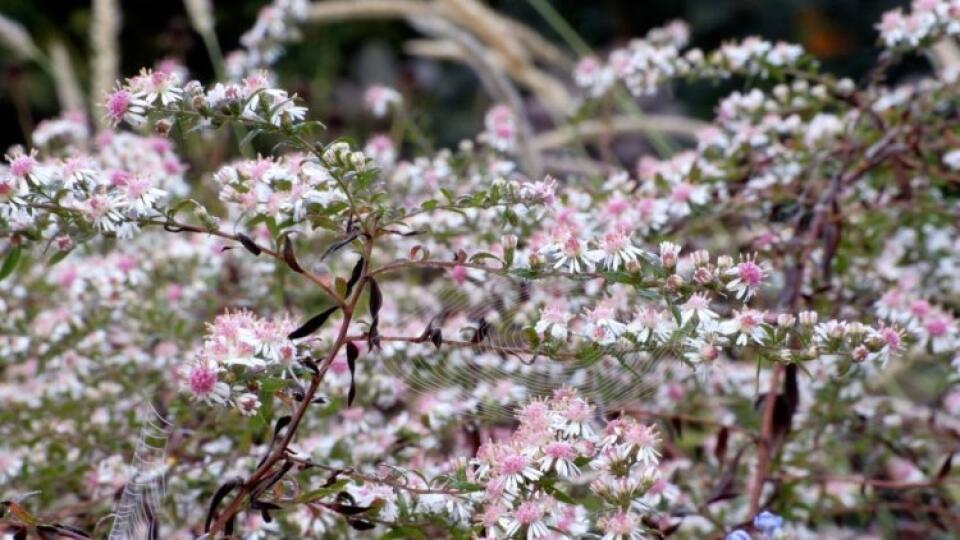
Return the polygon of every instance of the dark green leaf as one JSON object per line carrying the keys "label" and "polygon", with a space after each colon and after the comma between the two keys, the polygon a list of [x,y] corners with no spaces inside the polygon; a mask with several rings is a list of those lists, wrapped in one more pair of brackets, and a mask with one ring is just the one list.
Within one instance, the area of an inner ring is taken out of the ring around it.
{"label": "dark green leaf", "polygon": [[22,248],[18,246],[12,249],[7,255],[4,260],[2,266],[0,266],[0,280],[4,279],[12,273],[16,268],[21,258],[22,252]]}

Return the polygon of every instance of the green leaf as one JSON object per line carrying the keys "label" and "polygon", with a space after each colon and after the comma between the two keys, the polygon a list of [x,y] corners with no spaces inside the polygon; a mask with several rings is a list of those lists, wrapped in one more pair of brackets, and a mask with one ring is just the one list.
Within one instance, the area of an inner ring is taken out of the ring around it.
{"label": "green leaf", "polygon": [[297,497],[297,501],[303,503],[317,501],[329,496],[337,493],[343,489],[348,483],[348,479],[344,478],[341,478],[329,486],[307,492]]}
{"label": "green leaf", "polygon": [[554,498],[564,503],[572,505],[576,505],[576,502],[571,496],[555,487],[553,484],[548,484],[544,486],[544,491],[545,491]]}
{"label": "green leaf", "polygon": [[50,257],[46,264],[48,267],[52,267],[61,261],[72,252],[69,250],[64,251],[59,251]]}
{"label": "green leaf", "polygon": [[2,265],[0,268],[0,281],[11,275],[16,268],[21,258],[22,252],[22,248],[18,246],[10,251],[5,258]]}

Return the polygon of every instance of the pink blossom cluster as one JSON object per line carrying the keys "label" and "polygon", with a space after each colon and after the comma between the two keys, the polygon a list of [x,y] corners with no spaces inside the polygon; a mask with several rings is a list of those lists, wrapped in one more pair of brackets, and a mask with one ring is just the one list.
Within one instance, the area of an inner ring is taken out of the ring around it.
{"label": "pink blossom cluster", "polygon": [[[641,424],[627,417],[609,421],[601,431],[596,428],[595,408],[572,391],[560,388],[549,399],[531,401],[517,412],[519,426],[507,440],[486,443],[480,448],[474,461],[476,479],[484,488],[477,517],[486,532],[485,538],[517,537],[536,538],[566,538],[581,535],[590,530],[590,522],[597,518],[600,529],[612,540],[641,537],[641,516],[652,511],[648,491],[659,480],[660,437],[655,427]],[[585,485],[604,502],[605,510],[591,515],[581,506],[572,506],[561,501],[563,491]]]}
{"label": "pink blossom cluster", "polygon": [[217,83],[208,89],[196,80],[184,83],[176,71],[166,71],[143,69],[140,74],[129,79],[106,97],[104,104],[107,118],[115,125],[124,122],[134,127],[140,127],[148,123],[148,117],[154,119],[153,126],[158,132],[165,133],[172,127],[172,118],[179,114],[182,121],[201,127],[219,126],[227,118],[236,118],[258,128],[291,126],[302,122],[306,115],[306,108],[297,104],[297,96],[272,86],[270,75],[264,71],[254,72],[246,76],[239,82]]}
{"label": "pink blossom cluster", "polygon": [[[187,189],[183,176],[186,166],[173,151],[173,147],[167,139],[159,137],[143,137],[128,133],[106,131],[89,140],[86,130],[61,129],[78,121],[74,118],[66,118],[55,124],[51,122],[42,127],[59,132],[40,132],[40,141],[49,143],[39,152],[35,149],[27,152],[17,147],[6,155],[6,165],[0,167],[0,217],[10,224],[13,229],[47,228],[47,235],[66,234],[62,241],[68,243],[74,227],[86,224],[97,230],[128,238],[138,229],[138,221],[158,215],[158,209],[167,203],[172,195],[184,195]],[[69,214],[53,220],[49,210],[56,207],[67,209]]]}
{"label": "pink blossom cluster", "polygon": [[901,8],[896,8],[885,13],[877,26],[884,45],[891,48],[917,47],[943,36],[955,36],[960,34],[960,3],[955,0],[913,0],[910,13],[905,14]]}

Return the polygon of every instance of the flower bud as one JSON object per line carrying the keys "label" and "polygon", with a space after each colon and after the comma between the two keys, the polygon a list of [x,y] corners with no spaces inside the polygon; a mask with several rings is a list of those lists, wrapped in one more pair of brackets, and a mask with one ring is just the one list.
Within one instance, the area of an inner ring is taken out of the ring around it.
{"label": "flower bud", "polygon": [[734,265],[734,259],[731,257],[726,255],[722,255],[717,258],[717,267],[721,272],[733,267]]}
{"label": "flower bud", "polygon": [[353,152],[350,156],[349,160],[351,165],[354,170],[360,171],[364,171],[366,168],[366,156],[361,152]]}
{"label": "flower bud", "polygon": [[72,238],[68,235],[62,235],[55,238],[53,242],[57,249],[61,251],[66,251],[72,248],[74,244]]}
{"label": "flower bud", "polygon": [[867,359],[869,354],[869,350],[865,345],[860,345],[853,350],[851,354],[852,359],[857,362],[861,362]]}
{"label": "flower bud", "polygon": [[709,343],[705,343],[705,344],[701,346],[698,352],[701,359],[705,361],[712,361],[717,359],[719,355],[719,351],[715,345]]}
{"label": "flower bud", "polygon": [[857,321],[852,321],[847,324],[845,330],[846,335],[852,338],[859,338],[867,333],[867,327],[861,323]]}
{"label": "flower bud", "polygon": [[676,266],[680,250],[681,249],[679,245],[669,242],[661,242],[660,247],[660,261],[663,267],[670,270]]}
{"label": "flower bud", "polygon": [[795,316],[789,313],[782,313],[777,316],[777,325],[782,328],[787,328],[791,327],[795,324],[796,320]]}
{"label": "flower bud", "polygon": [[811,326],[816,324],[818,320],[818,314],[814,311],[803,311],[798,316],[800,324],[806,326]]}
{"label": "flower bud", "polygon": [[710,255],[709,251],[701,249],[694,252],[691,256],[691,260],[695,268],[698,268],[709,264],[710,260]]}
{"label": "flower bud", "polygon": [[165,119],[160,119],[155,122],[154,128],[157,133],[164,136],[168,134],[172,127],[172,121],[169,119],[163,118]]}
{"label": "flower bud", "polygon": [[703,266],[696,269],[693,274],[693,280],[700,284],[706,284],[714,280],[714,273],[711,267],[707,266]]}
{"label": "flower bud", "polygon": [[666,279],[664,287],[670,290],[675,290],[682,286],[684,281],[682,277],[676,274],[672,274]]}

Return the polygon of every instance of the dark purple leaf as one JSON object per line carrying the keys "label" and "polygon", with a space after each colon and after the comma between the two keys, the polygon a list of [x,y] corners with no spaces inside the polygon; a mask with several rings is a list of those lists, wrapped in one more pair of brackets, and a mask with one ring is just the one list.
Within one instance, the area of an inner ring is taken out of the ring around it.
{"label": "dark purple leaf", "polygon": [[937,480],[941,480],[945,478],[951,471],[952,465],[953,454],[950,454],[946,459],[940,469],[937,475]]}
{"label": "dark purple leaf", "polygon": [[300,265],[296,257],[290,236],[288,235],[284,237],[284,241],[282,254],[285,262],[292,271],[299,273],[304,273],[303,269]]}
{"label": "dark purple leaf", "polygon": [[348,407],[352,406],[356,392],[354,375],[355,377],[355,369],[356,361],[359,355],[359,351],[356,345],[352,342],[347,342],[346,347],[348,368],[350,373],[350,383],[347,400]]}
{"label": "dark purple leaf", "polygon": [[340,306],[334,306],[313,317],[288,335],[289,340],[298,339],[308,336],[320,328],[326,321]]}
{"label": "dark purple leaf", "polygon": [[238,477],[232,479],[221,485],[215,493],[211,501],[205,521],[204,532],[209,532],[211,526],[216,514],[216,510],[222,500],[233,490],[242,484],[243,479]]}
{"label": "dark purple leaf", "polygon": [[328,256],[342,248],[350,243],[359,236],[359,232],[353,232],[348,236],[344,239],[336,242],[328,247],[323,253],[320,258],[321,261],[325,259]]}
{"label": "dark purple leaf", "polygon": [[346,286],[345,297],[349,297],[351,293],[353,288],[359,280],[362,274],[365,262],[365,260],[362,256],[357,262],[353,268],[351,274]]}
{"label": "dark purple leaf", "polygon": [[382,306],[382,293],[376,280],[370,277],[369,282],[370,286],[369,309],[370,314],[372,318],[377,319],[380,310]]}
{"label": "dark purple leaf", "polygon": [[261,248],[248,236],[242,233],[237,233],[236,237],[245,248],[254,255],[257,256],[262,252]]}
{"label": "dark purple leaf", "polygon": [[363,531],[368,530],[375,528],[375,524],[367,521],[361,520],[347,520],[348,524],[354,529]]}
{"label": "dark purple leaf", "polygon": [[714,454],[720,466],[722,466],[725,458],[729,436],[729,432],[728,428],[724,426],[720,430],[717,435],[717,438],[714,450]]}
{"label": "dark purple leaf", "polygon": [[323,506],[335,512],[345,515],[356,515],[361,514],[370,510],[371,506],[361,506],[338,503],[324,503]]}

